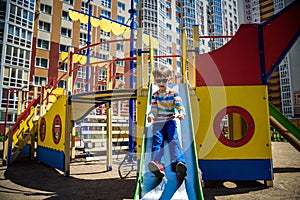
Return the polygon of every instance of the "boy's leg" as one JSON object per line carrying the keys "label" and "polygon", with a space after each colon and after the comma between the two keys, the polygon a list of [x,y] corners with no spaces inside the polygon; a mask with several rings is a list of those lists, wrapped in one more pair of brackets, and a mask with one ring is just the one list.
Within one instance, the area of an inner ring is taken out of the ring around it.
{"label": "boy's leg", "polygon": [[176,164],[176,173],[178,177],[178,178],[183,179],[185,176],[186,178],[187,172],[186,174],[187,168],[185,164],[186,163],[179,162]]}
{"label": "boy's leg", "polygon": [[161,178],[165,176],[164,170],[164,166],[161,163],[161,159],[163,155],[163,150],[164,140],[163,135],[161,131],[161,126],[157,125],[155,126],[154,124],[153,129],[154,133],[153,135],[152,154],[152,161],[148,163],[148,167],[150,172],[154,173],[157,178]]}
{"label": "boy's leg", "polygon": [[166,127],[166,131],[168,136],[168,140],[170,147],[170,151],[172,170],[175,171],[176,171],[178,177],[180,178],[184,178],[186,175],[187,168],[185,164],[186,162],[183,153],[179,138],[178,137],[177,127],[175,119],[171,121],[169,121]]}
{"label": "boy's leg", "polygon": [[153,136],[152,151],[152,161],[159,162],[160,162],[163,155],[164,140],[163,133],[160,131],[162,130],[156,129],[160,127],[157,127],[153,126],[153,130],[154,132]]}
{"label": "boy's leg", "polygon": [[[175,163],[180,162],[186,163],[183,153],[179,138],[178,137],[177,127],[176,122],[175,120],[171,120],[167,122],[166,127],[167,138],[170,148],[171,163]],[[175,165],[173,169],[175,170]]]}
{"label": "boy's leg", "polygon": [[148,163],[148,165],[149,171],[153,173],[157,178],[161,178],[165,176],[164,170],[164,166],[159,162],[156,162],[152,161]]}

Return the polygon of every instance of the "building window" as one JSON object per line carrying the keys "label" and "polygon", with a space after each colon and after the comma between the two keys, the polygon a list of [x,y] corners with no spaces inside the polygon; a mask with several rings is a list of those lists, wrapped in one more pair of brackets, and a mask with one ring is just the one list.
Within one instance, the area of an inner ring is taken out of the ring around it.
{"label": "building window", "polygon": [[167,13],[167,18],[170,19],[171,19],[171,13]]}
{"label": "building window", "polygon": [[110,12],[105,10],[101,10],[101,15],[103,15],[105,17],[110,18],[111,17],[111,13]]}
{"label": "building window", "polygon": [[40,39],[38,39],[37,42],[37,48],[40,48],[45,50],[49,50],[49,41],[44,40]]}
{"label": "building window", "polygon": [[84,78],[86,75],[86,68],[79,68],[78,71],[77,78]]}
{"label": "building window", "polygon": [[118,16],[117,19],[117,21],[123,23],[124,25],[125,21],[125,18],[121,16]]}
{"label": "building window", "polygon": [[74,5],[74,1],[72,0],[63,0],[63,2],[71,5]]}
{"label": "building window", "polygon": [[86,24],[80,23],[80,29],[87,30],[88,30],[88,24]]}
{"label": "building window", "polygon": [[50,23],[45,22],[43,21],[39,21],[39,29],[47,32],[50,32],[51,27]]}
{"label": "building window", "polygon": [[46,68],[47,70],[48,66],[48,59],[36,57],[36,64],[35,62],[36,67]]}
{"label": "building window", "polygon": [[42,86],[43,81],[45,84],[47,82],[47,78],[46,77],[42,77],[36,76],[34,78],[34,85],[37,86]]}
{"label": "building window", "polygon": [[121,11],[125,11],[125,4],[124,4],[120,2],[118,2],[118,10]]}
{"label": "building window", "polygon": [[102,0],[102,1],[101,5],[107,7],[107,8],[111,8],[111,0]]}
{"label": "building window", "polygon": [[171,30],[172,29],[172,25],[168,23],[166,24],[167,28],[167,29]]}
{"label": "building window", "polygon": [[72,36],[72,31],[73,30],[69,29],[62,27],[61,30],[61,35],[67,37],[71,38]]}
{"label": "building window", "polygon": [[62,80],[60,80],[57,86],[59,87],[57,88],[66,88],[66,81]]}
{"label": "building window", "polygon": [[102,29],[100,33],[101,35],[102,36],[110,37],[110,32],[104,32]]}
{"label": "building window", "polygon": [[[107,51],[109,51],[110,47],[109,49],[109,43],[105,43],[107,44],[102,44],[100,45],[100,49]],[[100,42],[104,42],[107,40],[103,39],[100,39]]]}
{"label": "building window", "polygon": [[52,7],[48,5],[46,5],[42,3],[40,5],[40,12],[41,12],[51,15],[52,13]]}
{"label": "building window", "polygon": [[87,41],[87,34],[85,33],[80,33],[80,44],[82,45],[86,45]]}
{"label": "building window", "polygon": [[68,12],[63,10],[62,13],[62,19],[70,21],[72,20],[70,18]]}
{"label": "building window", "polygon": [[167,35],[167,41],[172,42],[172,36],[171,35]]}
{"label": "building window", "polygon": [[98,73],[98,80],[102,80],[102,79],[106,78],[107,74],[106,70],[100,70]]}
{"label": "building window", "polygon": [[124,74],[118,73],[116,73],[116,80],[119,80],[124,82]]}
{"label": "building window", "polygon": [[68,50],[68,46],[63,44],[60,44],[60,52],[67,52]]}
{"label": "building window", "polygon": [[68,68],[68,65],[65,61],[64,63],[60,62],[59,61],[59,66],[60,66],[59,70],[62,71],[66,72]]}
{"label": "building window", "polygon": [[172,53],[172,48],[168,46],[167,47],[167,53]]}
{"label": "building window", "polygon": [[88,13],[89,8],[89,4],[86,2],[82,2],[81,9],[82,12]]}
{"label": "building window", "polygon": [[118,61],[115,63],[119,66],[124,66],[124,61]]}
{"label": "building window", "polygon": [[117,51],[122,51],[123,52],[124,51],[124,47],[123,43],[117,43],[116,47]]}

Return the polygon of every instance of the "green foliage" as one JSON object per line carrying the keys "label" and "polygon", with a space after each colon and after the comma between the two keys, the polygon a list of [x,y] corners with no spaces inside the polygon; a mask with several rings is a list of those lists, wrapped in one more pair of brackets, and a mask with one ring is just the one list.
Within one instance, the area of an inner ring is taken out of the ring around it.
{"label": "green foliage", "polygon": [[271,141],[274,142],[287,142],[287,141],[275,128],[271,126],[270,131],[271,137]]}

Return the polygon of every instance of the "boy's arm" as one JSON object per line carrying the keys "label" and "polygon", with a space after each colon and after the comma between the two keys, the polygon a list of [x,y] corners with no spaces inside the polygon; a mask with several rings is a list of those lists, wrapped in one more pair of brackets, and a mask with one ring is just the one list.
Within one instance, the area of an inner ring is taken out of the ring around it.
{"label": "boy's arm", "polygon": [[155,93],[152,97],[151,104],[151,109],[149,113],[148,114],[148,119],[151,118],[153,119],[158,113],[157,99],[155,95]]}
{"label": "boy's arm", "polygon": [[175,106],[177,110],[180,115],[185,115],[185,109],[183,105],[181,97],[177,94],[173,95],[175,96],[174,100],[175,102]]}

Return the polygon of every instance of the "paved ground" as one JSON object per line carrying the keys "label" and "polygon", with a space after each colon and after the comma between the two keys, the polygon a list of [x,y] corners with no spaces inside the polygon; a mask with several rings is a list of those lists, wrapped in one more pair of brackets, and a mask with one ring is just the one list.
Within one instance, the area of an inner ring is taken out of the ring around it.
{"label": "paved ground", "polygon": [[[65,177],[58,171],[44,165],[40,163],[29,161],[23,158],[9,167],[4,166],[0,166],[0,200],[10,200],[61,199],[72,199],[107,200],[132,199],[134,194],[136,185],[135,181],[135,177],[124,179],[120,178],[118,172],[118,165],[121,160],[114,160],[113,171],[106,171],[106,167],[104,163],[94,162],[85,162],[80,159],[75,160],[71,165],[71,173],[70,177]],[[261,181],[225,182],[211,182],[207,184],[204,190],[205,199],[270,199],[274,200],[281,199],[300,199],[300,154],[288,143],[273,143],[274,184],[274,186],[269,188],[265,187]]]}

